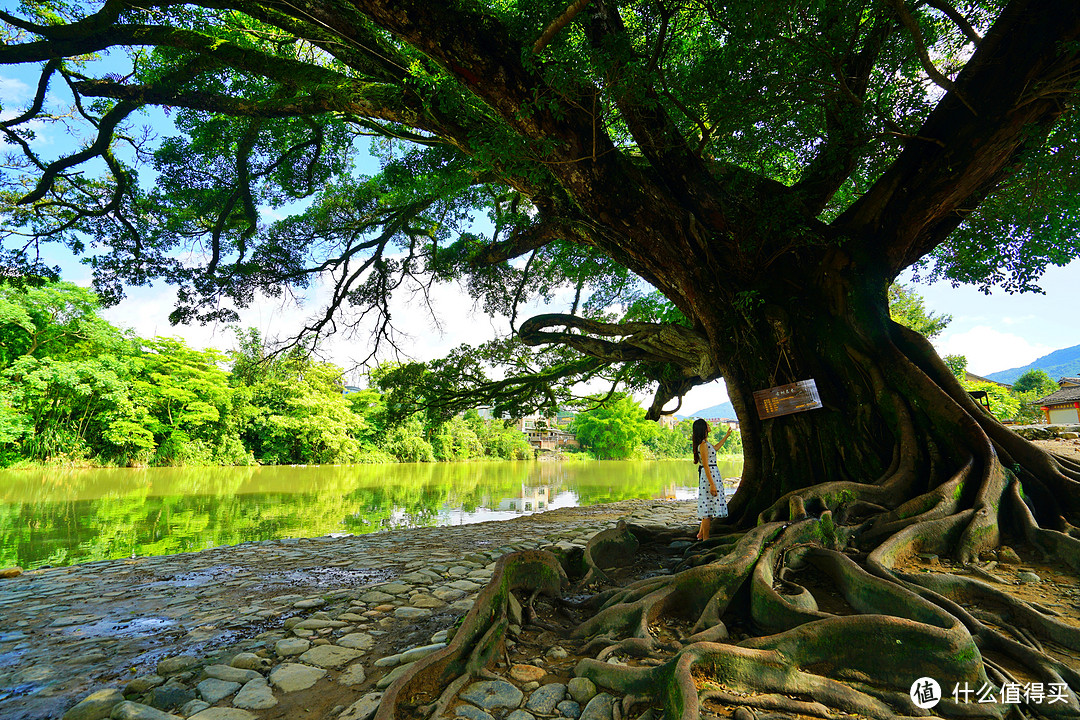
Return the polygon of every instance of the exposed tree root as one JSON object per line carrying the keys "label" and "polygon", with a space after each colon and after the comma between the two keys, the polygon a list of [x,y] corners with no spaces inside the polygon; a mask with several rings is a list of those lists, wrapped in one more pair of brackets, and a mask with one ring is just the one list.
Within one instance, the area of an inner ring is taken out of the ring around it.
{"label": "exposed tree root", "polygon": [[[622,525],[594,536],[581,554],[561,557],[576,587],[600,590],[587,602],[564,606],[581,620],[568,636],[579,643],[576,673],[621,696],[620,717],[639,704],[658,703],[669,720],[697,720],[705,702],[825,718],[854,714],[872,718],[921,717],[1080,718],[1080,670],[1068,659],[1080,656],[1080,626],[1053,608],[1017,596],[991,566],[981,566],[979,556],[999,546],[1003,530],[1026,540],[1028,547],[1080,571],[1080,543],[1067,516],[1073,501],[1062,502],[1060,513],[1039,503],[1052,486],[1077,493],[1072,466],[997,437],[998,431],[973,418],[959,396],[953,406],[957,431],[968,436],[967,453],[912,452],[902,437],[887,470],[874,483],[830,482],[785,494],[760,514],[758,526],[691,544],[671,571],[612,586],[640,547],[661,547],[692,536],[692,530]],[[413,713],[403,699],[424,696],[429,704],[455,678],[477,674],[504,638],[506,598],[512,586],[554,592],[560,583],[553,557],[535,553],[507,556],[449,647],[399,680],[387,694],[378,720]],[[915,681],[926,676],[938,680],[944,696],[931,712],[918,708],[909,694]],[[1053,703],[1022,695],[1002,696],[1003,688],[1030,683],[1055,691]],[[918,555],[952,558],[951,572],[918,565]],[[913,424],[916,415],[894,398],[893,406]],[[1031,494],[1023,478],[1037,474],[1044,479]],[[993,695],[993,702],[976,702],[976,693]],[[910,382],[922,382],[914,370]]]}
{"label": "exposed tree root", "polygon": [[385,692],[375,716],[376,720],[422,716],[421,707],[429,711],[445,705],[441,698],[445,688],[453,683],[465,683],[461,679],[481,674],[492,660],[500,655],[509,621],[510,592],[516,589],[539,591],[552,596],[560,594],[567,581],[566,574],[553,554],[539,551],[527,551],[503,556],[497,563],[491,580],[481,592],[447,647],[415,662],[409,671],[392,684]]}

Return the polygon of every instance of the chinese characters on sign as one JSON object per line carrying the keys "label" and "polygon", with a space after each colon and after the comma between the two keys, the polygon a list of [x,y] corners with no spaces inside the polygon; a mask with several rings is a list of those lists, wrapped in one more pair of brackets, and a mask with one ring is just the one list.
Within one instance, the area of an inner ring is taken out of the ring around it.
{"label": "chinese characters on sign", "polygon": [[823,407],[814,380],[810,379],[759,391],[753,393],[759,417],[763,420]]}

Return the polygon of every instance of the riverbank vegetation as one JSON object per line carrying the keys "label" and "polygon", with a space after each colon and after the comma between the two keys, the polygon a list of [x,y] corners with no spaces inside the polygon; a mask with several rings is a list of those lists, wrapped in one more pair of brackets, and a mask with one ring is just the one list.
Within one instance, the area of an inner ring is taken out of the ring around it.
{"label": "riverbank vegetation", "polygon": [[[533,458],[534,450],[512,422],[483,420],[475,409],[447,419],[431,414],[404,415],[388,411],[385,372],[372,374],[372,388],[344,393],[342,368],[315,360],[297,348],[280,355],[268,354],[264,340],[255,329],[238,331],[236,347],[228,352],[192,349],[178,338],[140,338],[102,319],[98,298],[86,289],[64,282],[17,289],[0,285],[0,467],[36,463],[100,466],[149,466],[419,462]],[[644,410],[627,395],[580,415],[575,429],[582,434],[586,455],[606,459],[689,457],[689,427],[662,428],[644,418]]]}
{"label": "riverbank vegetation", "polygon": [[236,350],[194,350],[177,338],[139,338],[112,325],[100,316],[98,299],[88,290],[66,282],[18,289],[0,285],[0,466],[31,463],[113,466],[152,465],[338,464],[373,462],[423,462],[485,458],[516,459],[533,458],[533,448],[516,428],[502,421],[484,422],[476,412],[440,421],[417,416],[402,420],[387,413],[382,393],[374,389],[343,394],[342,368],[312,359],[298,350],[275,356],[267,354],[261,336],[254,330],[239,331]]}

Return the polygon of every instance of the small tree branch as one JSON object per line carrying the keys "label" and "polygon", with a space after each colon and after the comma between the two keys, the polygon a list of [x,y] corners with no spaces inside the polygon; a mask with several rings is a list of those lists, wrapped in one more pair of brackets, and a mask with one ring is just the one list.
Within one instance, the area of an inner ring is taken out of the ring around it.
{"label": "small tree branch", "polygon": [[557,18],[548,26],[534,45],[532,49],[534,54],[539,54],[561,29],[571,22],[576,15],[587,6],[590,0],[576,0]]}

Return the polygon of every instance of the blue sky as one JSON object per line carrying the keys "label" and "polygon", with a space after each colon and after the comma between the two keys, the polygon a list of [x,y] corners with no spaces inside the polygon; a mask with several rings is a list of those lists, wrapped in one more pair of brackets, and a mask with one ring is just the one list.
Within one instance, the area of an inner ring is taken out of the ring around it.
{"label": "blue sky", "polygon": [[[971,371],[982,375],[1026,364],[1056,349],[1080,344],[1080,323],[1075,322],[1080,302],[1080,260],[1062,268],[1051,268],[1040,282],[1046,294],[1010,295],[999,290],[987,296],[972,287],[953,288],[948,282],[914,287],[932,312],[952,314],[953,321],[934,343],[940,354],[965,354]],[[464,342],[476,342],[508,329],[507,319],[485,317],[460,287],[443,285],[434,291],[435,316],[414,298],[398,297],[393,310],[394,319],[409,337],[403,339],[404,350],[417,359],[431,359]],[[233,340],[230,330],[220,326],[170,326],[167,317],[172,308],[173,291],[164,285],[133,289],[128,299],[106,312],[106,318],[143,336],[165,335],[182,337],[195,347],[229,348]],[[306,307],[266,300],[242,312],[242,325],[257,327],[270,336],[294,333],[308,314],[318,309],[314,302]],[[0,68],[0,100],[4,116],[9,117],[30,99],[37,75],[18,68]],[[365,338],[336,337],[325,348],[327,354],[345,368],[354,360],[367,355]],[[722,381],[695,389],[684,402],[682,412],[691,412],[728,400]],[[69,258],[58,258],[67,279],[88,285],[88,270]],[[70,139],[50,133],[54,128],[43,128],[36,146],[47,150],[50,144],[70,143]],[[308,299],[317,301],[317,288]]]}

